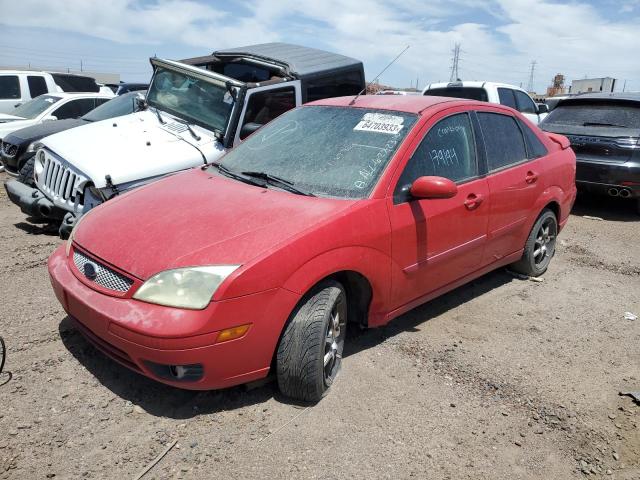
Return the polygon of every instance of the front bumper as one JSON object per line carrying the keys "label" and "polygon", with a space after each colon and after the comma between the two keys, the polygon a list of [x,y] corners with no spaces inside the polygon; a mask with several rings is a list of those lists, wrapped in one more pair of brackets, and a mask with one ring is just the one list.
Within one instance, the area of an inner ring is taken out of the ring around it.
{"label": "front bumper", "polygon": [[4,184],[8,196],[11,201],[20,207],[21,211],[29,216],[37,218],[56,220],[61,220],[67,212],[54,205],[42,192],[15,179],[11,179]]}
{"label": "front bumper", "polygon": [[586,161],[577,157],[576,168],[576,181],[577,185],[584,189],[605,193],[612,188],[619,189],[623,188],[629,191],[632,197],[640,197],[640,162],[632,160],[622,164],[616,164],[601,162]]}
{"label": "front bumper", "polygon": [[[287,318],[300,298],[297,294],[279,288],[232,299],[213,302],[204,310],[188,310],[161,306],[138,301],[131,298],[110,296],[88,287],[80,278],[81,274],[67,257],[63,245],[49,257],[48,267],[54,292],[66,311],[91,343],[108,356],[130,369],[161,382],[180,388],[199,390],[224,388],[264,378],[268,373],[276,346]],[[169,366],[180,365],[202,365],[203,374],[197,381],[176,381],[157,374],[158,370],[150,367],[150,363],[157,365]],[[215,343],[220,330],[251,323],[249,331],[241,338],[222,343]],[[141,282],[137,279],[132,290]]]}

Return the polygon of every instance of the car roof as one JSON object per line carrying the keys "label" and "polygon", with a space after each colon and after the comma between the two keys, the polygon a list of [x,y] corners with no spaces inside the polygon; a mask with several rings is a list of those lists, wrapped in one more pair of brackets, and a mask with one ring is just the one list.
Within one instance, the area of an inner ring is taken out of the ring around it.
{"label": "car roof", "polygon": [[523,89],[515,85],[497,82],[485,81],[457,81],[453,82],[445,82],[435,83],[429,84],[425,90],[436,88],[445,88],[450,86],[455,87],[460,87],[483,88],[488,86],[491,87],[504,87],[522,91],[524,91]]}
{"label": "car roof", "polygon": [[578,102],[586,100],[606,100],[623,101],[640,102],[640,93],[636,92],[612,92],[608,93],[604,92],[599,92],[595,93],[586,93],[580,94],[561,100],[560,104],[564,104]]}
{"label": "car roof", "polygon": [[469,100],[446,97],[430,96],[381,95],[360,95],[353,105],[348,104],[354,99],[354,96],[339,97],[324,99],[312,102],[306,105],[343,106],[348,106],[354,108],[365,108],[396,111],[416,114],[420,114],[427,109],[445,103],[459,105],[486,105],[486,103],[473,100]]}
{"label": "car roof", "polygon": [[363,68],[361,61],[350,57],[318,49],[292,44],[279,42],[267,43],[214,51],[211,56],[197,57],[193,59],[185,59],[180,62],[191,64],[196,63],[203,63],[207,61],[224,58],[242,57],[268,61],[283,66],[289,74],[300,77],[316,76],[323,73],[334,72],[341,69]]}

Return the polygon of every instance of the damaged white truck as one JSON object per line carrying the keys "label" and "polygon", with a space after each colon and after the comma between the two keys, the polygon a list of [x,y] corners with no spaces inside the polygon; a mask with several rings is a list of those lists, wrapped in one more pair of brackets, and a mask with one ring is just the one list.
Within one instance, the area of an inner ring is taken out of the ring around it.
{"label": "damaged white truck", "polygon": [[67,236],[78,218],[95,206],[117,195],[174,172],[213,162],[227,150],[280,114],[303,103],[324,98],[358,94],[365,88],[363,65],[361,61],[329,52],[283,43],[270,43],[219,51],[207,56],[183,60],[179,62],[152,58],[154,72],[142,110],[129,115],[68,130],[43,139],[34,158],[35,189],[12,179],[4,185],[9,195],[33,221],[62,221],[59,232],[63,238]]}

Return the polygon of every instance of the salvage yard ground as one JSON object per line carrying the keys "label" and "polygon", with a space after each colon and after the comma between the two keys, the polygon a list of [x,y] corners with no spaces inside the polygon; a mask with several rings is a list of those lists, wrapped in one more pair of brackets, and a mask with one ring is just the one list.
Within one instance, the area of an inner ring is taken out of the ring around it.
{"label": "salvage yard ground", "polygon": [[640,390],[640,321],[623,318],[626,311],[640,315],[640,220],[630,203],[605,199],[580,199],[558,245],[558,252],[542,282],[517,279],[501,269],[405,315],[388,326],[347,338],[343,371],[327,397],[313,407],[295,405],[280,396],[272,383],[251,390],[241,387],[219,392],[188,392],[166,387],[129,371],[97,353],[72,327],[50,289],[45,258],[60,242],[54,230],[32,226],[0,190],[0,332],[9,346],[6,368],[14,377],[0,389],[0,478],[133,478],[174,440],[179,443],[143,478],[366,478],[495,479],[640,478],[640,407],[617,393],[622,390]]}

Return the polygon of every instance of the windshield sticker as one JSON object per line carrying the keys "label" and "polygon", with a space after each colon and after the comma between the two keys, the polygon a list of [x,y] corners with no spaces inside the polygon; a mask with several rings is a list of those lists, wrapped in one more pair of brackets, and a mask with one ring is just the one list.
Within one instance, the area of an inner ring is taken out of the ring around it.
{"label": "windshield sticker", "polygon": [[361,121],[354,127],[353,131],[364,131],[389,134],[394,135],[398,134],[402,129],[404,120],[402,117],[393,115],[376,113],[368,113],[363,116]]}
{"label": "windshield sticker", "polygon": [[54,103],[54,99],[52,98],[46,98],[45,101],[52,104]]}

